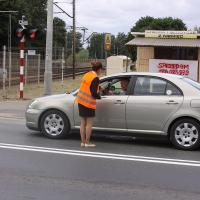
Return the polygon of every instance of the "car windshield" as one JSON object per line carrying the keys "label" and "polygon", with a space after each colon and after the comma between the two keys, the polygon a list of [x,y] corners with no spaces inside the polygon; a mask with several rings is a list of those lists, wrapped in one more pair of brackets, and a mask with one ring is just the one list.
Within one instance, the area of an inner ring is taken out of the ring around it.
{"label": "car windshield", "polygon": [[197,82],[189,78],[183,77],[182,80],[188,83],[199,90],[200,90],[200,83]]}

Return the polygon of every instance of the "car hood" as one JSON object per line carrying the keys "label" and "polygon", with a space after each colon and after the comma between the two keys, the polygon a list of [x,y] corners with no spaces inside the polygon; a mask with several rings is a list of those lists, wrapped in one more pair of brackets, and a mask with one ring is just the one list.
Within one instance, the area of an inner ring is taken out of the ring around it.
{"label": "car hood", "polygon": [[65,100],[69,98],[69,99],[73,98],[74,100],[74,96],[72,94],[68,94],[64,93],[65,94],[60,94],[52,95],[41,97],[36,98],[36,100],[41,101],[49,101],[54,100],[52,101],[56,100],[60,100],[65,99]]}
{"label": "car hood", "polygon": [[28,106],[29,108],[42,110],[51,108],[55,108],[63,110],[62,109],[64,108],[65,110],[68,106],[69,107],[73,106],[75,98],[73,95],[74,94],[56,94],[58,95],[53,95],[41,97],[37,98],[32,100]]}

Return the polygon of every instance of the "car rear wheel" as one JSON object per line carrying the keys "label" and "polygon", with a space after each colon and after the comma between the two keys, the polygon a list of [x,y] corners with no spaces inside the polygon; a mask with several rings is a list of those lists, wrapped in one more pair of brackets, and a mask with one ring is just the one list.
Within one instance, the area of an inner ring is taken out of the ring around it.
{"label": "car rear wheel", "polygon": [[45,112],[41,119],[41,127],[42,133],[46,136],[50,138],[57,139],[63,138],[67,136],[69,133],[70,128],[68,120],[65,115],[61,112],[57,110],[50,110],[46,112]]}
{"label": "car rear wheel", "polygon": [[195,120],[191,119],[181,119],[177,121],[172,125],[170,133],[170,139],[172,143],[176,148],[184,150],[194,150],[200,147],[200,126]]}

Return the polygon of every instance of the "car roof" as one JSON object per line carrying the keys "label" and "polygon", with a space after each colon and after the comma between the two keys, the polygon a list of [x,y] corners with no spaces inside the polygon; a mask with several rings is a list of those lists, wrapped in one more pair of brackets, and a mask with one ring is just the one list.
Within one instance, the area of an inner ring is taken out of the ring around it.
{"label": "car roof", "polygon": [[150,76],[154,76],[166,78],[168,77],[169,78],[177,78],[179,79],[184,77],[179,75],[173,74],[161,73],[145,72],[122,72],[124,73],[119,73],[106,76],[106,77],[121,76],[129,76],[138,75],[142,76],[143,75],[148,76],[146,75]]}

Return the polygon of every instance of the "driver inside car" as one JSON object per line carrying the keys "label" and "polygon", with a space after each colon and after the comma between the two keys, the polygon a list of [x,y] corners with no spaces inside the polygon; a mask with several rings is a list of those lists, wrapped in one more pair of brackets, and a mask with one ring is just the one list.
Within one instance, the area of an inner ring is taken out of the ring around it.
{"label": "driver inside car", "polygon": [[120,87],[121,85],[120,91],[115,91],[116,89],[114,85],[113,83],[113,85],[110,83],[107,85],[108,86],[103,89],[102,87],[101,90],[103,95],[126,95],[129,82],[129,78],[124,78],[120,80]]}

